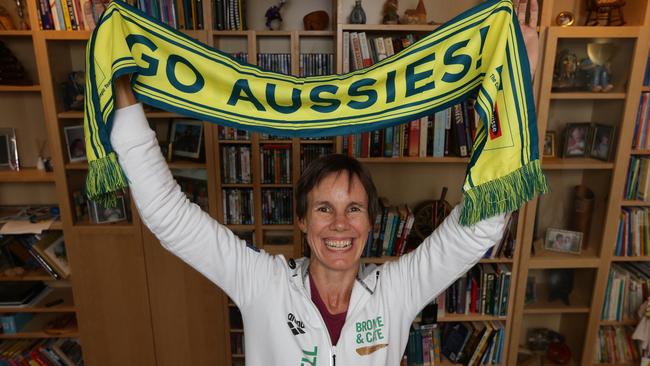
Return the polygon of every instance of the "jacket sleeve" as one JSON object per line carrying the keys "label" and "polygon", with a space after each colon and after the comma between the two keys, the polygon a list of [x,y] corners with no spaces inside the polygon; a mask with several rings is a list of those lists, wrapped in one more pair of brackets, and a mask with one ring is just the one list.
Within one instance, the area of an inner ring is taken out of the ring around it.
{"label": "jacket sleeve", "polygon": [[482,221],[471,227],[464,227],[459,224],[459,218],[461,209],[460,205],[454,208],[451,213],[435,231],[415,250],[403,256],[397,261],[393,263],[387,263],[384,267],[382,278],[386,283],[391,298],[401,302],[411,314],[408,316],[414,316],[425,306],[433,300],[459,277],[476,264],[488,249],[501,239],[508,215],[502,214]]}
{"label": "jacket sleeve", "polygon": [[144,223],[155,235],[166,249],[200,272],[226,292],[238,306],[246,306],[267,287],[265,283],[272,276],[273,268],[278,271],[277,261],[281,260],[251,247],[247,247],[245,242],[237,237],[227,228],[220,224],[197,206],[188,200],[174,179],[162,155],[154,133],[149,126],[140,103],[116,111],[110,138],[111,142],[129,182],[131,194]]}

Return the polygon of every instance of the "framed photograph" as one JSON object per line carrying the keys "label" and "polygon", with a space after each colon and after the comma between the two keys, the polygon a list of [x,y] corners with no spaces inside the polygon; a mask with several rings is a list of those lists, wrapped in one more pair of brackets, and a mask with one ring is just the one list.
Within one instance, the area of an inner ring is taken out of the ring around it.
{"label": "framed photograph", "polygon": [[569,123],[565,129],[565,142],[563,152],[563,157],[583,157],[587,156],[589,145],[589,139],[591,127],[590,123]]}
{"label": "framed photograph", "polygon": [[201,153],[203,141],[203,122],[196,120],[191,120],[179,119],[173,121],[171,131],[170,141],[172,141],[173,150],[172,155],[174,156],[198,159],[201,157]]}
{"label": "framed photograph", "polygon": [[70,269],[63,235],[57,234],[52,234],[43,236],[40,241],[35,244],[34,248],[64,279],[68,277],[70,273]]}
{"label": "framed photograph", "polygon": [[607,161],[610,159],[611,151],[613,146],[612,142],[614,138],[614,127],[600,124],[596,124],[593,128],[593,136],[590,151],[590,156],[596,159]]}
{"label": "framed photograph", "polygon": [[16,136],[14,128],[0,128],[0,169],[8,170],[19,170],[19,164],[16,140]]}
{"label": "framed photograph", "polygon": [[126,207],[124,197],[119,195],[117,198],[117,203],[116,207],[112,208],[105,207],[101,205],[95,201],[88,200],[88,211],[91,221],[98,224],[115,222],[122,221],[127,219]]}
{"label": "framed photograph", "polygon": [[543,153],[543,157],[555,157],[556,155],[555,150],[556,152],[556,132],[554,131],[547,131],[545,135],[544,142]]}
{"label": "framed photograph", "polygon": [[546,232],[546,239],[544,243],[544,249],[559,252],[576,254],[580,255],[583,237],[583,233],[579,232],[559,229],[550,228]]}
{"label": "framed photograph", "polygon": [[70,126],[64,127],[64,132],[68,155],[70,162],[75,162],[86,161],[85,139],[84,136],[83,125],[78,125],[76,126]]}

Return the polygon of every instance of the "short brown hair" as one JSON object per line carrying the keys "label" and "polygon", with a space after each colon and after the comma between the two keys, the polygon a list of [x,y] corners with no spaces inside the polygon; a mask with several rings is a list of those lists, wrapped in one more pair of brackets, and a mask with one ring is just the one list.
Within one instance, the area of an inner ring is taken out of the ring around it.
{"label": "short brown hair", "polygon": [[308,196],[309,192],[331,173],[340,173],[346,171],[348,174],[350,184],[354,176],[358,177],[364,188],[368,199],[368,211],[369,219],[372,224],[377,213],[378,207],[378,201],[376,188],[369,172],[359,161],[352,157],[341,154],[332,154],[323,156],[312,162],[309,165],[302,174],[298,181],[295,193],[296,201],[296,212],[298,219],[302,219],[306,216],[308,208]]}

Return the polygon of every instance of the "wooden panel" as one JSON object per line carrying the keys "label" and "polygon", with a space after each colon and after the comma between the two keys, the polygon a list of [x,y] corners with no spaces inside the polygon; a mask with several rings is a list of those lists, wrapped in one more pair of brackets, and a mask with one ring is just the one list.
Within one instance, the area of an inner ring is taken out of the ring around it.
{"label": "wooden panel", "polygon": [[144,257],[140,232],[132,229],[116,230],[110,234],[83,228],[76,228],[66,232],[69,259],[73,270],[72,280],[85,362],[88,365],[100,365],[104,366],[129,364],[146,366],[156,364],[154,350]]}
{"label": "wooden panel", "polygon": [[152,322],[157,364],[158,366],[173,365],[222,365],[226,363],[226,354],[224,337],[226,298],[217,286],[162,247],[159,242],[149,230],[143,227],[143,234]]}

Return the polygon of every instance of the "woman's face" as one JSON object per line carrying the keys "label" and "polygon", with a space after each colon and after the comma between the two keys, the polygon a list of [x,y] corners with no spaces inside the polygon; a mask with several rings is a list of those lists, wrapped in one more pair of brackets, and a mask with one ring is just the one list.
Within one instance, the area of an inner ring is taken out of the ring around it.
{"label": "woman's face", "polygon": [[315,265],[321,265],[330,270],[343,271],[352,269],[356,270],[371,228],[368,212],[368,199],[367,194],[359,178],[355,176],[350,182],[347,171],[330,174],[311,190],[308,195],[308,206],[306,215],[299,223],[300,228],[307,236],[308,243],[311,249],[312,262],[316,261]]}

